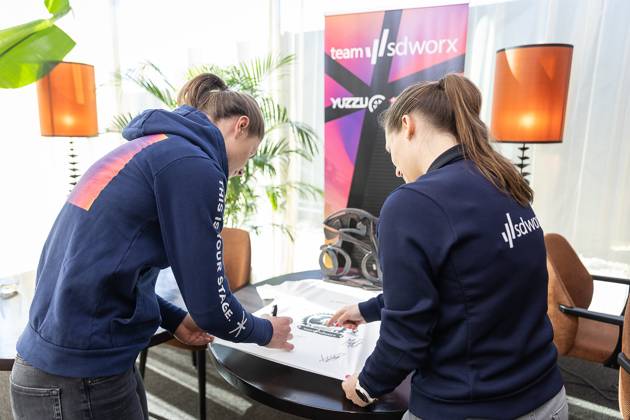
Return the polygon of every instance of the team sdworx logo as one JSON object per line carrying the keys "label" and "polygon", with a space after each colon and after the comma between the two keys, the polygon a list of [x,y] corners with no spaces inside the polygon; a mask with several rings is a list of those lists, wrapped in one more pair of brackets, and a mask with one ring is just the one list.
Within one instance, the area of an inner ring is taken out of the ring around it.
{"label": "team sdworx logo", "polygon": [[334,60],[354,59],[363,58],[370,58],[371,64],[376,64],[378,58],[386,56],[391,57],[396,56],[419,55],[428,55],[448,53],[458,53],[457,44],[460,38],[428,39],[412,41],[406,36],[401,40],[388,42],[388,39],[390,30],[386,28],[382,32],[380,38],[375,38],[371,46],[344,48],[338,48],[332,47],[330,50],[330,57]]}

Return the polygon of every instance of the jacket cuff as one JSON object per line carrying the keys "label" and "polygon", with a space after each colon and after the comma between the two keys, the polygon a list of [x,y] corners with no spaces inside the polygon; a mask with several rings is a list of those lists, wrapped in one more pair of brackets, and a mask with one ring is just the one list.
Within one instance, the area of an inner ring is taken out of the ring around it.
{"label": "jacket cuff", "polygon": [[373,352],[367,359],[363,368],[358,377],[359,382],[372,398],[378,398],[394,390],[402,381],[404,376],[400,379],[396,369],[393,369],[400,357],[397,351],[384,344],[380,338]]}
{"label": "jacket cuff", "polygon": [[172,334],[174,334],[177,328],[181,323],[188,313],[182,309],[175,306],[176,305],[171,305],[171,307],[166,310],[161,309],[161,313],[162,319],[161,326]]}
{"label": "jacket cuff", "polygon": [[253,328],[247,340],[245,341],[255,343],[261,346],[266,346],[271,341],[273,334],[273,328],[271,322],[268,320],[251,315],[251,317],[253,324]]}
{"label": "jacket cuff", "polygon": [[364,302],[359,303],[358,305],[360,313],[367,323],[381,320],[381,308],[377,296]]}

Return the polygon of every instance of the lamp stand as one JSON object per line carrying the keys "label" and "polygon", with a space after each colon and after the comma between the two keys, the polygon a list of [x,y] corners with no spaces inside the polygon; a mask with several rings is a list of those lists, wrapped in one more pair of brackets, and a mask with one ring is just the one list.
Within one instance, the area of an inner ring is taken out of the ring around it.
{"label": "lamp stand", "polygon": [[529,149],[526,143],[523,143],[521,147],[518,148],[521,152],[520,156],[518,156],[519,162],[515,164],[519,169],[521,174],[527,183],[529,184],[528,176],[530,173],[523,170],[531,164],[527,162],[530,161],[530,157],[526,155]]}
{"label": "lamp stand", "polygon": [[77,180],[80,176],[78,166],[78,153],[75,149],[74,138],[70,137],[69,144],[69,149],[68,153],[69,159],[69,187],[70,185],[69,193],[76,186]]}

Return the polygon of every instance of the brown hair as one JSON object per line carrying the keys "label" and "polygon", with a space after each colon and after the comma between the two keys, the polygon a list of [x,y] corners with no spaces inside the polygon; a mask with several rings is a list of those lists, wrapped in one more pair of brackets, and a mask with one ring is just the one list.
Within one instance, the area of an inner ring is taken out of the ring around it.
{"label": "brown hair", "polygon": [[510,195],[524,207],[533,201],[533,191],[511,162],[492,148],[487,127],[480,118],[481,101],[481,92],[470,80],[463,76],[450,73],[437,82],[424,82],[407,87],[390,107],[381,116],[381,123],[386,130],[397,132],[402,128],[402,116],[417,111],[439,130],[445,131],[453,135],[462,147],[464,156],[474,162],[483,176],[499,189]]}
{"label": "brown hair", "polygon": [[204,73],[188,81],[181,89],[178,95],[177,101],[179,105],[188,105],[207,113],[212,121],[216,121],[235,116],[247,116],[249,120],[248,133],[262,139],[265,132],[263,115],[256,100],[249,94],[230,90],[221,78],[211,73]]}

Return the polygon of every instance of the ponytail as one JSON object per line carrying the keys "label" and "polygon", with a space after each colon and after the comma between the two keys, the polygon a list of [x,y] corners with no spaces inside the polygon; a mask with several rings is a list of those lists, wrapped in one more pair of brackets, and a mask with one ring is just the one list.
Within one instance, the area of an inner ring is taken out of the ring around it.
{"label": "ponytail", "polygon": [[533,201],[533,191],[511,162],[492,148],[487,127],[480,118],[481,94],[479,90],[468,78],[455,74],[448,74],[437,82],[426,82],[410,86],[404,90],[394,103],[382,116],[383,126],[388,130],[397,131],[401,129],[403,115],[416,111],[423,115],[437,128],[453,135],[461,146],[465,157],[474,162],[481,174],[500,190],[510,195],[524,207]]}
{"label": "ponytail", "polygon": [[197,76],[186,83],[179,92],[177,100],[179,105],[189,105],[206,113],[214,122],[235,116],[247,116],[249,120],[248,133],[262,139],[265,132],[264,119],[259,106],[255,99],[248,93],[232,91],[220,77],[210,73],[206,73]]}

